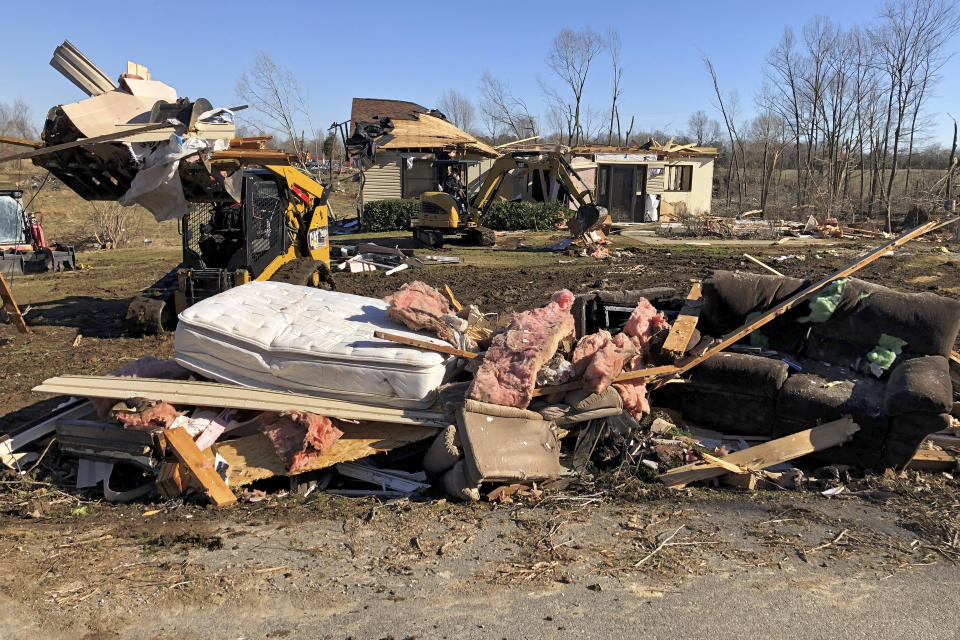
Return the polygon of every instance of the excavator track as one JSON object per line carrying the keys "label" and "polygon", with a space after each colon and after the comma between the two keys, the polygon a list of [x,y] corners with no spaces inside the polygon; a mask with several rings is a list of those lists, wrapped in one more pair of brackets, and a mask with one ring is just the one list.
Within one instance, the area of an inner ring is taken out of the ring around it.
{"label": "excavator track", "polygon": [[332,290],[336,289],[331,273],[324,263],[310,258],[299,258],[283,265],[270,277],[270,281],[283,282],[304,286],[309,286]]}

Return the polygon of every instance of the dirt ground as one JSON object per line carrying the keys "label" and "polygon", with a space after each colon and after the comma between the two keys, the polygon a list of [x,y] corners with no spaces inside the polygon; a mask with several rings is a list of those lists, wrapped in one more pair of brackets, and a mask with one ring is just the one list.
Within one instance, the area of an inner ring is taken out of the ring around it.
{"label": "dirt ground", "polygon": [[[0,608],[0,635],[12,638],[201,638],[373,638],[672,637],[898,637],[955,638],[960,600],[960,484],[949,474],[894,474],[857,480],[840,496],[828,499],[815,492],[695,489],[673,492],[629,478],[579,479],[572,485],[514,505],[454,504],[435,497],[413,502],[351,499],[272,486],[269,499],[217,511],[190,500],[109,505],[94,492],[76,492],[54,446],[38,467],[22,477],[9,473],[0,477]],[[645,245],[638,238],[618,241],[631,255],[608,263],[539,251],[560,236],[510,233],[492,250],[456,246],[424,253],[462,256],[465,263],[398,273],[336,274],[339,290],[382,297],[413,277],[435,285],[449,284],[461,302],[478,304],[484,311],[511,311],[541,305],[555,289],[677,287],[678,295],[713,269],[758,270],[741,256],[745,249],[788,275],[817,278],[852,260],[872,243],[733,246]],[[12,285],[33,332],[25,337],[0,324],[0,434],[46,413],[58,400],[29,390],[46,377],[63,373],[103,374],[145,354],[170,357],[173,337],[132,338],[121,322],[128,299],[168,270],[177,260],[173,248],[86,253],[79,258],[88,268],[74,273],[16,278]],[[960,297],[958,244],[922,241],[858,273],[858,277],[908,290]],[[786,253],[804,257],[773,262]]]}

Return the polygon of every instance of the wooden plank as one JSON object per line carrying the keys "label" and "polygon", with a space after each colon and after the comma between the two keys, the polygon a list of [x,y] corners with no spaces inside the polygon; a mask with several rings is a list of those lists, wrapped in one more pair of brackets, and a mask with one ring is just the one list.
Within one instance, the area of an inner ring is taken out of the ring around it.
{"label": "wooden plank", "polygon": [[167,444],[173,451],[176,458],[187,467],[200,485],[205,495],[218,507],[226,506],[236,502],[236,497],[232,492],[227,484],[216,471],[209,458],[206,458],[183,427],[163,430]]}
{"label": "wooden plank", "polygon": [[696,283],[691,287],[685,302],[662,347],[663,351],[675,358],[681,356],[686,352],[698,321],[702,305],[701,294],[701,283]]}
{"label": "wooden plank", "polygon": [[[322,469],[339,463],[352,461],[435,436],[438,432],[434,427],[399,425],[372,422],[350,423],[337,421],[337,426],[345,434],[333,444],[328,452],[299,469],[296,474]],[[277,455],[269,439],[263,433],[220,442],[215,445],[217,453],[229,463],[227,478],[230,487],[239,487],[260,479],[282,475],[290,475],[284,464]]]}
{"label": "wooden plank", "polygon": [[782,273],[776,270],[758,259],[747,253],[743,253],[743,256],[752,262],[758,265],[767,271],[771,273],[780,277],[786,277]]}
{"label": "wooden plank", "polygon": [[777,305],[758,318],[746,324],[723,337],[720,341],[700,356],[688,360],[680,366],[678,374],[689,370],[790,310],[795,306],[818,292],[834,281],[852,274],[877,260],[885,254],[926,233],[957,220],[955,218],[943,223],[938,220],[931,221],[906,232],[870,252]]}
{"label": "wooden plank", "polygon": [[444,287],[446,293],[454,310],[460,312],[463,308],[462,304],[457,300],[448,284],[445,284]]}
{"label": "wooden plank", "polygon": [[28,328],[10,289],[2,274],[0,274],[0,299],[3,303],[3,307],[14,320],[18,330],[21,333],[30,333]]}
{"label": "wooden plank", "polygon": [[722,458],[716,457],[706,453],[702,452],[699,454],[704,462],[717,466],[733,474],[746,474],[749,472],[740,466],[733,464]]}
{"label": "wooden plank", "polygon": [[374,337],[392,342],[440,353],[452,355],[469,359],[473,359],[479,357],[480,353],[471,352],[458,349],[448,345],[442,345],[401,335],[388,333],[380,331],[374,331]]}
{"label": "wooden plank", "polygon": [[129,136],[168,127],[173,131],[173,127],[168,121],[160,123],[154,123],[123,132],[116,132],[77,140],[63,144],[39,148],[0,158],[0,162],[37,157],[52,154],[64,150],[80,146],[105,142],[118,142]]}
{"label": "wooden plank", "polygon": [[673,365],[665,365],[638,370],[625,372],[612,379],[614,383],[643,378],[650,378],[675,374],[683,371],[680,367]]}
{"label": "wooden plank", "polygon": [[4,136],[0,136],[0,143],[18,146],[23,146],[36,149],[42,147],[44,142],[28,140]]}
{"label": "wooden plank", "polygon": [[[849,416],[839,420],[796,433],[730,454],[724,458],[725,462],[752,471],[758,471],[777,464],[795,459],[807,454],[840,445],[847,441],[859,430],[859,426]],[[693,482],[720,476],[728,473],[727,469],[713,464],[700,462],[672,469],[657,477],[668,487],[679,488]]]}
{"label": "wooden plank", "polygon": [[956,469],[958,463],[956,455],[946,451],[931,449],[920,449],[914,455],[904,468],[907,469],[929,471],[948,471]]}
{"label": "wooden plank", "polygon": [[302,394],[246,387],[212,382],[180,381],[146,378],[123,378],[107,376],[59,376],[47,380],[32,390],[84,397],[98,397],[119,399],[137,397],[165,401],[179,405],[231,408],[264,411],[303,410],[334,418],[365,420],[402,424],[424,425],[441,428],[452,423],[442,411],[378,407]]}

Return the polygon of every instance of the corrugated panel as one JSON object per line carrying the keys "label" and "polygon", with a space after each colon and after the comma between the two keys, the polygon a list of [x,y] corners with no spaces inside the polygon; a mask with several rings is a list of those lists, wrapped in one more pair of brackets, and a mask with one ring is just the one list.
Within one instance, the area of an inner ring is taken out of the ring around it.
{"label": "corrugated panel", "polygon": [[364,181],[363,198],[364,202],[386,199],[400,199],[402,194],[402,186],[400,157],[391,158],[378,158],[378,162],[364,172]]}

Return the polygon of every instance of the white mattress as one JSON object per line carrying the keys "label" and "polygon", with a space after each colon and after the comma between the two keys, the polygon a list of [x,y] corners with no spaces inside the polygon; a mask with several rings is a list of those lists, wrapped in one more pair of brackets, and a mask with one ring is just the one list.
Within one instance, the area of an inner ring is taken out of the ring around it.
{"label": "white mattress", "polygon": [[447,344],[433,336],[412,331],[386,318],[387,304],[378,299],[275,282],[252,282],[226,291],[188,307],[180,314],[175,339],[175,360],[183,366],[212,379],[246,386],[287,390],[383,406],[423,408],[433,403],[437,388],[453,368],[457,358],[373,338],[374,331],[380,330],[441,344]]}

